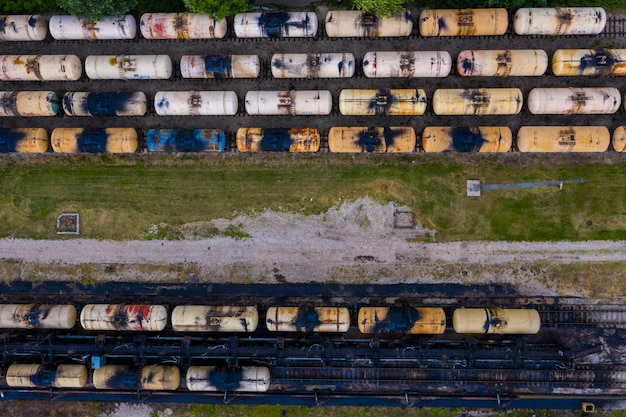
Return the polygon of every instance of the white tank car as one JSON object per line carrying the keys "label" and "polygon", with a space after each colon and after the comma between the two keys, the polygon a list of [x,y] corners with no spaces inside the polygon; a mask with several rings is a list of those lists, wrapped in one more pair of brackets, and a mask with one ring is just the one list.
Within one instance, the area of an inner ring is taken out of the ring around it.
{"label": "white tank car", "polygon": [[246,333],[255,331],[258,325],[259,318],[257,309],[253,306],[215,306],[193,305],[176,306],[172,312],[171,319],[173,330],[179,332],[242,332]]}
{"label": "white tank car", "polygon": [[406,37],[411,34],[413,27],[413,19],[410,11],[406,9],[402,11],[385,17],[378,17],[375,12],[364,12],[356,10],[332,10],[327,12],[325,20],[325,30],[328,37]]}
{"label": "white tank car", "polygon": [[533,309],[513,309],[491,308],[458,308],[453,313],[453,326],[456,333],[465,334],[534,334],[538,333],[541,327],[541,321],[538,311]]}
{"label": "white tank car", "polygon": [[232,91],[160,91],[155,94],[154,103],[154,107],[157,114],[161,116],[185,116],[208,115],[227,115],[231,116],[236,114],[238,109],[238,99],[236,93]]}
{"label": "white tank car", "polygon": [[534,114],[613,114],[620,108],[621,102],[621,94],[618,89],[611,87],[603,88],[535,88],[531,90],[528,96],[527,103],[529,111]]}
{"label": "white tank car", "polygon": [[312,38],[317,34],[318,26],[318,22],[317,15],[313,12],[289,12],[278,11],[274,12],[264,12],[242,13],[236,14],[233,19],[235,35],[239,38]]}
{"label": "white tank car", "polygon": [[332,96],[329,90],[303,90],[295,91],[247,91],[245,98],[245,104],[246,112],[251,115],[329,115],[332,109]]}
{"label": "white tank car", "polygon": [[0,55],[0,80],[5,81],[76,81],[82,76],[82,64],[80,59],[75,55]]}
{"label": "white tank car", "polygon": [[541,76],[546,72],[548,65],[548,56],[545,51],[538,49],[530,50],[462,50],[457,57],[457,73],[462,76]]}
{"label": "white tank car", "polygon": [[285,78],[349,78],[353,76],[355,69],[355,63],[354,56],[350,53],[317,53],[315,54],[273,54],[271,61],[271,71],[274,78],[284,79]]}
{"label": "white tank car", "polygon": [[0,15],[0,41],[41,41],[45,39],[47,35],[47,23],[45,18],[40,15]]}
{"label": "white tank car", "polygon": [[227,23],[226,19],[216,20],[211,14],[191,13],[144,13],[140,19],[140,30],[143,37],[147,39],[217,39],[222,38],[226,35],[227,29]]}
{"label": "white tank car", "polygon": [[391,77],[398,78],[433,77],[445,77],[450,73],[452,66],[452,59],[450,55],[447,51],[375,51],[366,53],[363,59],[363,67],[364,75],[369,78],[387,78]]}
{"label": "white tank car", "polygon": [[225,78],[258,78],[260,73],[260,61],[258,55],[211,55],[207,56],[199,55],[182,55],[180,63],[180,69],[183,78],[198,78],[202,79]]}
{"label": "white tank car", "polygon": [[425,113],[427,102],[426,92],[422,89],[392,89],[386,90],[364,89],[343,89],[339,96],[339,108],[342,115],[394,116],[397,115],[421,115]]}
{"label": "white tank car", "polygon": [[521,35],[592,35],[601,33],[604,29],[607,19],[606,11],[600,7],[576,7],[570,8],[562,7],[560,8],[521,8],[517,10],[514,16],[514,29],[516,34]]}
{"label": "white tank car", "polygon": [[185,379],[186,386],[189,391],[204,391],[211,392],[220,391],[225,392],[229,391],[240,392],[266,392],[270,386],[270,370],[266,367],[245,367],[230,369],[232,368],[220,368],[213,366],[192,366],[188,368]]}
{"label": "white tank car", "polygon": [[85,69],[87,76],[91,79],[117,79],[121,80],[140,79],[170,79],[172,72],[172,62],[169,56],[165,55],[106,55],[92,56],[87,57],[85,61]]}
{"label": "white tank car", "polygon": [[91,22],[86,19],[79,19],[73,16],[51,16],[49,23],[49,29],[53,38],[57,40],[128,40],[136,38],[137,28],[136,20],[132,15],[128,15],[116,17],[105,17],[101,20]]}
{"label": "white tank car", "polygon": [[140,91],[136,92],[66,92],[63,97],[63,107],[64,111],[67,116],[144,116],[147,110],[147,98],[144,92]]}
{"label": "white tank car", "polygon": [[0,328],[7,329],[71,329],[76,325],[77,313],[76,308],[72,305],[56,305],[34,304],[6,304],[0,306]]}
{"label": "white tank car", "polygon": [[161,305],[105,304],[87,304],[82,309],[80,315],[81,326],[86,330],[106,330],[139,331],[160,331],[164,329],[167,323],[168,318],[167,309]]}

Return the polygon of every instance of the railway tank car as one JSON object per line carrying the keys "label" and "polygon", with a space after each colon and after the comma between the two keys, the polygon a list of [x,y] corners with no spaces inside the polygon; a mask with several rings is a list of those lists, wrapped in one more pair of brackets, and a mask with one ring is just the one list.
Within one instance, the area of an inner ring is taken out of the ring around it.
{"label": "railway tank car", "polygon": [[619,126],[613,131],[612,144],[613,147],[616,152],[626,152],[626,126]]}
{"label": "railway tank car", "polygon": [[350,329],[350,314],[348,309],[344,307],[269,307],[266,313],[266,329],[272,332],[346,332]]}
{"label": "railway tank car", "polygon": [[416,137],[414,129],[410,127],[332,127],[329,132],[328,137],[328,145],[331,152],[340,153],[407,153],[415,151],[416,141]]}
{"label": "railway tank car", "polygon": [[130,40],[136,38],[137,28],[136,20],[132,15],[128,15],[115,17],[105,17],[98,21],[90,21],[86,19],[79,19],[73,16],[65,16],[57,15],[50,18],[49,25],[50,35],[57,40]]}
{"label": "railway tank car", "polygon": [[457,58],[457,73],[463,77],[474,76],[541,76],[546,72],[548,65],[548,55],[544,50],[538,49],[530,50],[464,50],[460,52]]}
{"label": "railway tank car", "polygon": [[446,317],[443,308],[416,307],[406,306],[402,307],[396,306],[391,307],[363,307],[358,310],[358,325],[360,333],[371,334],[392,333],[415,334],[443,334],[446,328]]}
{"label": "railway tank car", "polygon": [[66,92],[63,97],[63,107],[64,113],[68,116],[142,116],[146,114],[147,108],[147,98],[144,92]]}
{"label": "railway tank car", "polygon": [[258,325],[259,317],[256,307],[252,306],[214,306],[192,305],[184,305],[174,307],[171,315],[171,319],[173,330],[179,332],[236,332],[247,333],[255,331]]}
{"label": "railway tank car", "polygon": [[166,307],[162,305],[113,304],[87,304],[82,309],[80,313],[80,322],[83,329],[91,331],[97,330],[138,331],[160,331],[164,329],[168,320],[168,315]]}
{"label": "railway tank car", "polygon": [[185,385],[189,391],[202,391],[213,392],[217,391],[252,392],[266,392],[270,386],[270,372],[268,367],[242,367],[233,369],[211,366],[192,366],[187,369],[185,380]]}
{"label": "railway tank car", "polygon": [[0,15],[0,41],[41,41],[46,38],[48,29],[45,17],[38,15]]}
{"label": "railway tank car", "polygon": [[278,11],[274,12],[266,12],[238,13],[233,17],[235,35],[239,38],[312,38],[316,36],[318,28],[318,22],[317,15],[313,12],[289,12]]}
{"label": "railway tank car", "polygon": [[258,78],[260,74],[261,66],[258,55],[211,55],[207,56],[197,55],[182,55],[180,62],[180,67],[182,78],[214,79],[231,78]]}
{"label": "railway tank car", "polygon": [[354,10],[332,10],[327,12],[325,19],[325,32],[328,37],[364,37],[368,38],[387,37],[407,37],[411,34],[413,27],[413,17],[409,10],[405,9],[402,11],[393,13],[389,16],[381,17],[372,12],[365,12]]}
{"label": "railway tank car", "polygon": [[138,138],[137,131],[132,128],[57,128],[52,131],[50,142],[55,153],[136,153],[138,146]]}
{"label": "railway tank car", "polygon": [[246,112],[250,115],[329,115],[332,109],[332,96],[329,90],[293,90],[289,91],[247,91],[245,98],[245,104]]}
{"label": "railway tank car", "polygon": [[137,389],[159,391],[169,391],[178,389],[180,385],[181,375],[178,366],[160,365],[147,365],[139,368],[128,365],[106,365],[93,370],[93,384],[95,389],[102,390],[120,390]]}
{"label": "railway tank car", "polygon": [[510,151],[513,141],[512,133],[510,128],[502,126],[491,126],[469,127],[464,126],[456,127],[439,127],[427,126],[422,133],[422,147],[425,152],[506,152]]}
{"label": "railway tank car", "polygon": [[436,89],[433,96],[433,109],[436,115],[513,115],[517,114],[521,111],[523,103],[523,95],[521,90],[517,88],[487,88],[483,89]]}
{"label": "railway tank car", "polygon": [[614,114],[620,108],[621,102],[621,94],[618,89],[610,87],[604,88],[535,88],[531,90],[528,96],[527,103],[529,111],[534,114],[565,114],[569,115],[578,114]]}
{"label": "railway tank car", "polygon": [[171,39],[219,39],[224,38],[227,32],[227,23],[226,19],[216,20],[211,14],[189,13],[144,13],[140,19],[140,29],[142,36],[146,39],[154,40]]}
{"label": "railway tank car", "polygon": [[226,133],[222,130],[216,129],[149,129],[146,134],[146,145],[148,152],[222,152],[226,151],[227,141]]}
{"label": "railway tank car", "polygon": [[75,55],[0,55],[0,80],[5,81],[76,81],[82,76],[82,64],[80,59]]}
{"label": "railway tank car", "polygon": [[50,146],[50,142],[48,134],[44,128],[0,128],[0,153],[43,153],[47,151]]}
{"label": "railway tank car", "polygon": [[8,368],[5,376],[8,387],[23,388],[82,388],[87,385],[88,377],[88,371],[86,365],[68,364],[63,364],[59,365],[55,368],[51,368],[40,364],[11,364]]}
{"label": "railway tank car", "polygon": [[316,152],[320,149],[321,137],[318,129],[314,128],[239,128],[236,134],[236,144],[239,152]]}
{"label": "railway tank car", "polygon": [[349,78],[353,76],[355,71],[355,60],[352,53],[324,53],[302,54],[295,53],[293,54],[273,54],[271,61],[271,71],[274,78],[284,79],[287,78]]}
{"label": "railway tank car", "polygon": [[467,334],[537,334],[541,327],[541,321],[538,311],[533,309],[512,309],[490,308],[460,308],[453,311],[453,326],[456,333]]}
{"label": "railway tank car", "polygon": [[52,91],[0,91],[0,117],[18,116],[27,117],[33,117],[37,116],[42,117],[54,116],[58,113],[59,107],[59,100],[57,94]]}
{"label": "railway tank car", "polygon": [[514,30],[517,35],[594,35],[602,32],[606,24],[607,16],[605,10],[600,7],[575,7],[573,8],[521,8],[517,10],[513,18],[514,24]]}
{"label": "railway tank car", "polygon": [[608,129],[603,126],[524,126],[519,129],[517,136],[517,146],[520,152],[605,152],[608,148],[610,144],[610,135]]}
{"label": "railway tank car", "polygon": [[76,308],[72,305],[21,304],[6,304],[0,306],[0,328],[5,329],[71,329],[76,325],[77,313]]}
{"label": "railway tank car", "polygon": [[364,75],[368,78],[406,78],[429,77],[445,77],[450,73],[452,66],[452,59],[450,55],[447,51],[374,51],[365,53],[363,60],[363,69]]}
{"label": "railway tank car", "polygon": [[626,76],[626,49],[558,49],[553,53],[551,64],[553,74],[557,76]]}
{"label": "railway tank car", "polygon": [[424,89],[386,89],[382,90],[370,89],[344,89],[340,92],[339,99],[339,109],[342,115],[392,116],[422,115],[425,113],[427,105],[427,97]]}
{"label": "railway tank car", "polygon": [[238,99],[235,91],[160,91],[155,94],[154,103],[155,112],[160,116],[188,116],[227,115],[231,116],[236,114],[238,109]]}
{"label": "railway tank car", "polygon": [[100,80],[111,79],[120,80],[143,79],[169,79],[172,74],[172,62],[169,55],[92,55],[86,58],[85,63],[85,70],[88,77],[93,80]]}
{"label": "railway tank car", "polygon": [[482,9],[425,9],[420,13],[419,22],[419,29],[420,33],[423,37],[446,36],[488,36],[501,35],[505,34],[508,28],[508,14],[505,8],[486,8]]}

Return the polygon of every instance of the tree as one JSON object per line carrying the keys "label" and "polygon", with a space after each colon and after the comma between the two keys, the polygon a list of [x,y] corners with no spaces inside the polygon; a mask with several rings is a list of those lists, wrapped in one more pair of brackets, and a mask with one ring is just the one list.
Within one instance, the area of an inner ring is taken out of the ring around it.
{"label": "tree", "polygon": [[378,17],[388,17],[395,13],[399,13],[404,10],[403,5],[406,2],[403,0],[353,0],[353,8],[365,12],[375,12]]}
{"label": "tree", "polygon": [[207,13],[213,15],[216,20],[220,20],[228,16],[252,10],[251,5],[245,0],[184,0],[185,5],[190,12],[199,13]]}
{"label": "tree", "polygon": [[65,10],[70,14],[78,18],[85,18],[90,21],[95,21],[100,20],[106,16],[121,16],[126,14],[137,6],[138,0],[57,0],[57,5]]}

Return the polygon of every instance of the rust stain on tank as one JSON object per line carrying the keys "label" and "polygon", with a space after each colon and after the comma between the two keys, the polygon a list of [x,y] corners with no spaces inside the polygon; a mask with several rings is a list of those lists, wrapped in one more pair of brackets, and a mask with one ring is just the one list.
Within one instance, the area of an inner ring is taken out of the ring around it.
{"label": "rust stain on tank", "polygon": [[415,58],[411,52],[407,54],[401,54],[400,59],[399,68],[400,66],[401,75],[404,77],[412,77],[415,71]]}
{"label": "rust stain on tank", "polygon": [[511,73],[512,67],[512,59],[510,50],[506,50],[501,54],[497,54],[496,57],[497,68],[495,76],[507,76]]}
{"label": "rust stain on tank", "polygon": [[572,113],[579,113],[583,111],[584,107],[586,107],[587,101],[591,98],[583,92],[579,91],[580,92],[575,92],[570,96],[568,96],[568,100],[572,101]]}
{"label": "rust stain on tank", "polygon": [[177,35],[177,39],[185,39],[189,37],[189,32],[188,15],[185,13],[178,13],[172,20],[172,24],[175,30]]}
{"label": "rust stain on tank", "polygon": [[473,21],[474,15],[474,11],[471,9],[462,9],[457,12],[457,18],[456,16],[457,23],[459,30],[456,32],[456,36],[464,36],[469,35],[474,33],[474,29],[475,25]]}
{"label": "rust stain on tank", "polygon": [[116,67],[118,65],[118,61],[116,56],[109,58],[109,63],[112,67]]}
{"label": "rust stain on tank", "polygon": [[574,16],[571,12],[571,10],[566,8],[556,8],[556,12],[557,14],[556,18],[557,22],[556,34],[562,33],[568,30],[569,26],[571,26]]}

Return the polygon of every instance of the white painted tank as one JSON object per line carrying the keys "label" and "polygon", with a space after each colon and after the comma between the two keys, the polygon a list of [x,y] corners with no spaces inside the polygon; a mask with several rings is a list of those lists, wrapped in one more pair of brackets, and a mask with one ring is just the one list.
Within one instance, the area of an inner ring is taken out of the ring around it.
{"label": "white painted tank", "polygon": [[0,306],[0,328],[7,329],[71,329],[76,325],[77,314],[76,308],[72,305],[56,305],[34,304],[6,304]]}
{"label": "white painted tank", "polygon": [[332,10],[327,12],[325,20],[325,30],[328,37],[406,37],[411,34],[413,27],[413,18],[409,10],[405,9],[402,12],[394,13],[387,17],[380,17],[372,12],[364,12],[356,10]]}
{"label": "white painted tank", "polygon": [[87,57],[85,61],[85,70],[89,79],[119,79],[123,80],[136,79],[170,79],[172,72],[172,62],[169,56],[165,55],[116,55],[118,56],[101,55],[97,56],[93,55]]}
{"label": "white painted tank", "polygon": [[350,53],[318,53],[316,54],[273,54],[271,61],[271,70],[274,78],[348,78],[354,74],[355,68],[355,63],[354,56]]}
{"label": "white painted tank", "polygon": [[521,8],[517,10],[514,16],[514,29],[516,34],[521,35],[589,35],[598,34],[604,30],[607,18],[606,11],[600,7],[576,7],[570,8],[562,7],[560,8]]}
{"label": "white painted tank", "polygon": [[258,325],[259,318],[257,309],[253,306],[217,306],[195,305],[181,305],[175,307],[172,312],[171,319],[173,330],[179,332],[241,332],[246,333],[255,331]]}
{"label": "white painted tank", "polygon": [[517,136],[517,146],[520,152],[605,152],[608,148],[610,144],[610,134],[608,129],[603,126],[524,126],[519,129]]}
{"label": "white painted tank", "polygon": [[144,116],[147,110],[147,98],[144,92],[140,91],[136,92],[66,92],[63,97],[63,107],[64,111],[67,116]]}
{"label": "white painted tank", "polygon": [[238,99],[235,91],[160,91],[155,94],[154,103],[154,108],[158,115],[163,116],[185,116],[208,115],[227,115],[231,116],[236,114],[238,109]]}
{"label": "white painted tank", "polygon": [[626,152],[626,126],[618,126],[613,133],[612,142],[613,147],[616,152]]}
{"label": "white painted tank", "polygon": [[516,88],[487,88],[483,89],[436,89],[433,98],[433,109],[436,115],[512,115],[517,114],[521,111],[523,104],[523,95],[520,89]]}
{"label": "white painted tank", "polygon": [[82,67],[81,60],[75,55],[0,55],[0,80],[5,81],[76,81],[82,76]]}
{"label": "white painted tank", "polygon": [[610,87],[603,88],[535,88],[530,91],[527,102],[529,111],[534,114],[613,114],[619,109],[621,102],[621,94],[618,89]]}
{"label": "white painted tank", "polygon": [[547,69],[548,63],[548,57],[545,51],[538,49],[531,50],[464,50],[460,52],[457,58],[457,73],[462,76],[540,76],[544,74]]}
{"label": "white painted tank", "polygon": [[243,367],[235,369],[222,368],[218,368],[214,366],[190,366],[187,371],[185,380],[188,391],[205,391],[212,392],[216,391],[255,392],[265,392],[269,389],[270,383],[270,372],[268,368],[264,367]]}
{"label": "white painted tank", "polygon": [[363,67],[364,75],[369,78],[386,78],[390,77],[399,78],[430,77],[445,77],[450,73],[452,65],[452,59],[450,55],[447,51],[376,51],[366,53],[363,59]]}
{"label": "white painted tank", "polygon": [[195,55],[182,55],[180,63],[180,69],[183,78],[198,78],[202,79],[223,78],[258,78],[260,73],[260,61],[258,55],[213,55],[209,56]]}
{"label": "white painted tank", "polygon": [[465,334],[537,334],[541,327],[541,320],[538,311],[533,309],[471,308],[458,308],[453,313],[453,327],[456,333]]}
{"label": "white painted tank", "polygon": [[246,112],[250,115],[329,115],[332,109],[332,96],[329,90],[303,90],[295,91],[247,91],[245,98],[245,102]]}
{"label": "white painted tank", "polygon": [[2,15],[0,18],[0,26],[3,30],[0,30],[0,41],[40,41],[45,39],[47,35],[47,23],[45,18],[40,15]]}
{"label": "white painted tank", "polygon": [[339,108],[342,115],[394,116],[395,115],[421,115],[425,113],[427,102],[426,92],[422,89],[392,89],[386,90],[364,89],[343,89],[339,96]]}
{"label": "white painted tank", "polygon": [[278,11],[274,12],[264,12],[242,13],[237,14],[233,17],[235,34],[239,38],[311,38],[316,35],[318,28],[318,22],[317,15],[313,12],[291,12]]}
{"label": "white painted tank", "polygon": [[222,38],[226,35],[227,29],[227,20],[223,19],[216,21],[214,17],[209,14],[193,13],[146,13],[141,16],[140,23],[140,31],[144,38],[149,39],[213,39]]}
{"label": "white painted tank", "polygon": [[73,16],[61,15],[51,16],[49,23],[50,33],[54,39],[59,40],[127,40],[135,38],[137,31],[137,26],[135,18],[129,14],[128,15],[116,17],[104,17],[102,20],[91,22],[86,19],[79,19]]}
{"label": "white painted tank", "polygon": [[32,116],[54,116],[58,113],[59,105],[59,100],[57,94],[52,91],[0,91],[0,117],[15,116],[31,117]]}
{"label": "white painted tank", "polygon": [[168,317],[167,309],[162,305],[89,304],[82,308],[80,315],[80,322],[82,327],[86,330],[106,330],[129,331],[160,331],[164,329],[167,323]]}

